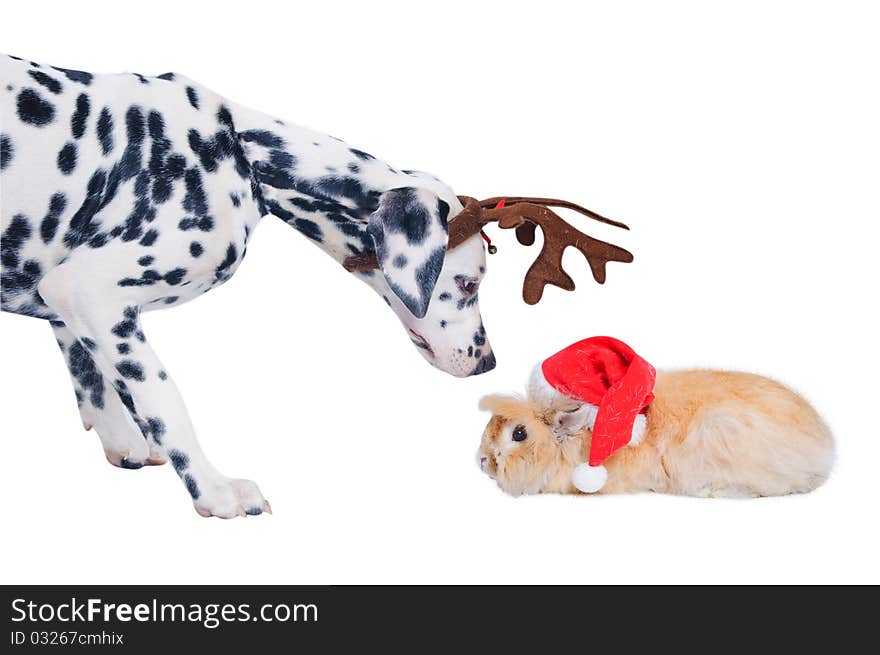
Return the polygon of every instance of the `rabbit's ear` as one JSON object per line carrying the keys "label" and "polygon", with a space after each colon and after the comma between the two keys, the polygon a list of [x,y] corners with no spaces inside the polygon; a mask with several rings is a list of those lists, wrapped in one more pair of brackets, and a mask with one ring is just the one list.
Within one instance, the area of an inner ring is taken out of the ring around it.
{"label": "rabbit's ear", "polygon": [[489,412],[495,415],[508,419],[512,418],[529,416],[530,410],[529,404],[522,398],[516,395],[492,394],[481,398],[479,402],[479,410]]}
{"label": "rabbit's ear", "polygon": [[578,408],[570,411],[557,411],[553,419],[552,428],[555,435],[560,436],[568,436],[576,434],[586,429],[592,429],[599,409],[596,405],[585,403]]}

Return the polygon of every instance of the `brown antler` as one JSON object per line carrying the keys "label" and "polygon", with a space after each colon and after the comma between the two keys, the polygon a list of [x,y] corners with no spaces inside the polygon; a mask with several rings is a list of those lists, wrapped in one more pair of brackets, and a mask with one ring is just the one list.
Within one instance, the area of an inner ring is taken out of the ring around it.
{"label": "brown antler", "polygon": [[481,224],[497,221],[502,229],[515,228],[518,241],[524,245],[532,245],[535,240],[535,227],[540,226],[544,235],[542,250],[526,274],[523,286],[523,298],[527,304],[536,304],[542,298],[544,287],[549,283],[570,291],[575,289],[574,280],[562,269],[562,256],[567,246],[574,246],[584,254],[589,264],[594,278],[598,283],[603,284],[606,277],[606,265],[610,260],[628,263],[633,260],[633,255],[624,249],[590,237],[570,225],[548,207],[550,206],[571,209],[598,221],[626,229],[630,229],[624,224],[607,218],[573,203],[557,199],[522,197],[500,197],[477,201],[467,197],[460,197],[465,206],[475,204],[483,209],[478,219]]}
{"label": "brown antler", "polygon": [[[628,230],[628,226],[600,215],[579,205],[558,199],[525,197],[497,197],[479,201],[467,196],[460,196],[464,209],[449,222],[449,237],[447,249],[451,249],[480,232],[485,223],[496,222],[503,229],[515,228],[518,241],[524,245],[532,245],[535,240],[535,227],[540,226],[544,235],[542,250],[527,272],[523,283],[523,298],[527,304],[536,304],[542,298],[544,288],[548,283],[570,291],[576,289],[573,280],[562,268],[562,256],[567,246],[574,246],[586,257],[596,282],[603,284],[606,277],[606,264],[611,261],[628,263],[633,261],[633,255],[625,249],[593,238],[572,227],[548,207],[557,207],[571,209],[598,221]],[[344,264],[347,270],[361,270],[379,267],[374,254],[347,258]]]}

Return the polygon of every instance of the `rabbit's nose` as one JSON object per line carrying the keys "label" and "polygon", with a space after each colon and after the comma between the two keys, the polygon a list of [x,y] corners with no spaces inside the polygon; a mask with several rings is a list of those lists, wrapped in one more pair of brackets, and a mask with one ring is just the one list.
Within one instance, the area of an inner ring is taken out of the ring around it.
{"label": "rabbit's nose", "polygon": [[484,473],[488,473],[488,457],[484,456],[483,455],[480,459],[480,467],[482,472]]}

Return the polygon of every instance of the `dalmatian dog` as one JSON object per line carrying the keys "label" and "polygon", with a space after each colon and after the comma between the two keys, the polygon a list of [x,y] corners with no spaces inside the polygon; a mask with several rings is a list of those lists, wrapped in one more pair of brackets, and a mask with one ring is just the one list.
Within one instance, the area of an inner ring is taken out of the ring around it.
{"label": "dalmatian dog", "polygon": [[141,324],[141,312],[179,305],[226,282],[240,265],[251,233],[263,216],[273,213],[342,264],[350,256],[376,253],[381,268],[354,272],[389,304],[422,356],[436,368],[461,378],[491,370],[496,362],[484,331],[478,305],[478,288],[485,271],[484,247],[479,234],[447,252],[447,222],[463,208],[452,189],[429,174],[397,169],[333,137],[295,126],[230,101],[180,75],[96,74],[48,66],[0,54],[0,193],[2,281],[2,310],[49,321],[69,369],[84,426],[95,428],[110,464],[131,470],[170,461],[201,515],[228,518],[270,511],[269,505],[254,482],[227,477],[211,465],[198,442],[179,391],[150,344]]}

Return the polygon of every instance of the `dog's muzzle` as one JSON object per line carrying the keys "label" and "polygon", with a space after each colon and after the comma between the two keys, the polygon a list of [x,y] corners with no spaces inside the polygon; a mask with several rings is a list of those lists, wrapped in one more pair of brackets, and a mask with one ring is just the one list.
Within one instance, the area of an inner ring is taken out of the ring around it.
{"label": "dog's muzzle", "polygon": [[496,364],[496,359],[494,353],[490,351],[490,353],[482,357],[478,362],[471,375],[479,375],[495,368]]}

